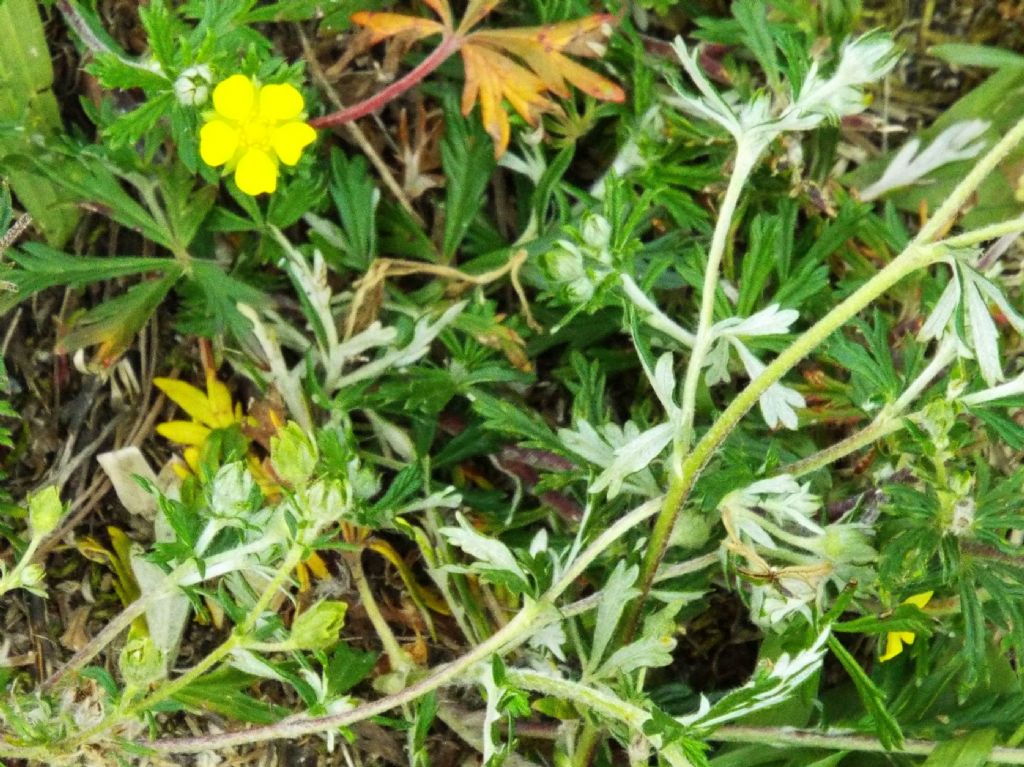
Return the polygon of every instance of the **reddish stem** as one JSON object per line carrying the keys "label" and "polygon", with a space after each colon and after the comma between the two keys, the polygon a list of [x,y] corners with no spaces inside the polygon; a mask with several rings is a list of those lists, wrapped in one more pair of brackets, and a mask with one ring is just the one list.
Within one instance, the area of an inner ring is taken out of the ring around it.
{"label": "reddish stem", "polygon": [[462,39],[459,35],[452,33],[445,37],[437,48],[417,66],[401,78],[367,99],[345,108],[311,120],[308,122],[315,130],[344,124],[355,120],[379,109],[392,100],[419,83],[455,53],[461,45]]}

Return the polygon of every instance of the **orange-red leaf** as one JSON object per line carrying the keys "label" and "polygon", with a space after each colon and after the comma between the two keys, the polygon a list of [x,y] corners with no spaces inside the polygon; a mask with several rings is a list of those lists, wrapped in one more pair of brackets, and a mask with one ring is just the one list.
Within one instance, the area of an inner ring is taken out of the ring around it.
{"label": "orange-red leaf", "polygon": [[400,35],[405,35],[414,40],[445,32],[445,28],[442,23],[429,19],[387,12],[373,12],[363,11],[352,14],[351,21],[368,29],[372,34],[372,42],[376,43],[393,36]]}
{"label": "orange-red leaf", "polygon": [[439,16],[446,27],[449,28],[453,27],[452,20],[453,20],[452,13],[448,0],[424,0],[425,3]]}
{"label": "orange-red leaf", "polygon": [[545,88],[544,82],[528,69],[518,64],[506,56],[485,46],[467,44],[461,49],[466,79],[462,99],[462,110],[467,115],[475,102],[480,101],[481,117],[485,129],[494,141],[496,156],[500,156],[507,148],[510,136],[510,128],[508,118],[501,103],[505,99],[529,124],[534,125],[540,112],[557,110],[558,106],[544,96]]}
{"label": "orange-red leaf", "polygon": [[502,46],[514,51],[518,47],[529,46],[545,52],[556,51],[587,58],[598,58],[604,55],[606,40],[610,37],[615,17],[609,14],[595,14],[580,19],[534,27],[526,27],[481,31],[478,35],[494,35],[508,43]]}
{"label": "orange-red leaf", "polygon": [[470,0],[459,27],[460,32],[466,32],[477,24],[502,2],[502,0]]}
{"label": "orange-red leaf", "polygon": [[571,21],[535,27],[475,31],[468,31],[499,4],[502,0],[470,0],[458,29],[453,33],[449,0],[424,0],[443,22],[384,12],[359,12],[351,20],[371,30],[373,43],[399,34],[416,39],[435,34],[448,34],[447,42],[458,47],[465,66],[465,83],[462,96],[462,110],[467,115],[479,101],[482,123],[494,142],[496,156],[503,154],[509,142],[510,125],[502,103],[507,102],[529,125],[536,125],[540,113],[561,111],[551,95],[567,99],[571,94],[569,84],[598,100],[622,102],[626,95],[615,83],[568,57],[596,58],[602,56],[615,18],[607,14],[597,14]]}

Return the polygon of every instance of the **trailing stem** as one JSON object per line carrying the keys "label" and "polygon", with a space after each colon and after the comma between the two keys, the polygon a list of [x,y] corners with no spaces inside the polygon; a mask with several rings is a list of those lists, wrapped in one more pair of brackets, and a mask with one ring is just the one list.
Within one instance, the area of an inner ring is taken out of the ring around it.
{"label": "trailing stem", "polygon": [[677,464],[672,469],[669,487],[653,529],[642,567],[640,580],[641,597],[629,607],[624,625],[627,639],[635,632],[643,602],[665,553],[676,522],[699,474],[718,448],[762,394],[840,327],[907,275],[938,260],[946,248],[933,243],[953,222],[959,210],[986,177],[1024,137],[1024,120],[1021,120],[985,155],[960,183],[904,251],[829,313],[801,335],[733,400],[694,447],[682,457],[676,454]]}
{"label": "trailing stem", "polygon": [[[602,553],[617,540],[658,511],[659,505],[657,499],[640,506],[618,520],[581,552],[558,581],[539,600],[529,602],[504,626],[483,642],[456,660],[439,668],[401,691],[341,713],[318,717],[296,716],[277,723],[235,732],[189,738],[168,739],[138,744],[165,753],[192,753],[283,738],[294,738],[347,726],[409,703],[428,693],[457,681],[478,664],[497,654],[505,653],[524,642],[545,626],[582,611],[571,605],[561,612],[554,607],[555,602]],[[588,598],[581,607],[591,608],[597,605],[599,600]],[[698,569],[707,565],[703,558],[691,566]]]}

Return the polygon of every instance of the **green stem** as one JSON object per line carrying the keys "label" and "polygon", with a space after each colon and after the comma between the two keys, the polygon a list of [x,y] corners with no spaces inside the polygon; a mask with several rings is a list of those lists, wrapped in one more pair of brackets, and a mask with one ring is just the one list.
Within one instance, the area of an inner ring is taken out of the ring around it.
{"label": "green stem", "polygon": [[[942,742],[917,739],[905,740],[900,748],[887,749],[874,737],[847,733],[840,731],[810,731],[787,728],[757,727],[735,725],[718,728],[708,739],[712,741],[732,743],[761,743],[767,746],[818,748],[833,751],[851,751],[865,753],[890,753],[925,756],[931,754]],[[986,763],[1024,765],[1024,749],[995,746],[985,759]]]}
{"label": "green stem", "polygon": [[362,604],[369,620],[382,644],[392,670],[407,672],[416,667],[408,655],[401,647],[382,614],[365,575],[361,562],[362,550],[345,557]]}
{"label": "green stem", "polygon": [[950,248],[969,247],[1001,237],[1008,234],[1018,233],[1024,231],[1024,216],[999,222],[958,235],[944,239],[940,242]]}
{"label": "green stem", "polygon": [[[584,725],[576,742],[571,761],[571,767],[589,767],[593,760],[595,754],[600,745],[605,732],[603,729],[588,721]],[[523,687],[529,687],[525,683]]]}
{"label": "green stem", "polygon": [[[643,602],[666,550],[675,523],[699,474],[717,449],[762,394],[831,334],[906,275],[935,261],[942,249],[930,244],[954,221],[958,212],[977,188],[1024,137],[1023,118],[976,164],[924,226],[912,242],[900,255],[809,329],[781,354],[733,400],[700,441],[685,457],[673,471],[662,509],[655,523],[641,572],[642,597],[631,604],[624,623],[626,636],[631,637],[636,628]],[[694,345],[696,355],[700,334],[698,329],[698,342]]]}
{"label": "green stem", "polygon": [[[666,549],[676,521],[699,474],[718,448],[744,415],[756,404],[759,397],[835,331],[908,274],[937,261],[939,249],[931,246],[912,245],[800,336],[738,394],[672,474],[669,487],[654,526],[643,563],[640,582],[643,595],[648,592]],[[636,627],[643,600],[638,598],[628,608],[625,637],[631,637]]]}
{"label": "green stem", "polygon": [[120,721],[132,718],[175,695],[201,677],[242,644],[247,634],[251,632],[273,598],[289,578],[291,573],[301,560],[306,544],[296,543],[291,546],[282,565],[249,612],[246,618],[231,634],[228,638],[208,654],[197,664],[173,680],[163,684],[143,699],[113,713],[92,727],[75,736],[70,742],[72,748],[86,743],[98,735],[115,726]]}
{"label": "green stem", "polygon": [[752,151],[744,141],[740,139],[733,172],[730,178],[716,222],[705,268],[699,317],[691,355],[687,367],[682,393],[680,423],[676,436],[674,453],[677,466],[692,444],[697,391],[706,356],[712,342],[713,313],[718,284],[721,261],[728,243],[729,234],[742,189],[757,159],[757,153]]}
{"label": "green stem", "polygon": [[912,244],[919,245],[930,243],[952,223],[960,210],[977,188],[988,176],[1024,138],[1024,119],[1022,119],[976,164],[919,232]]}
{"label": "green stem", "polygon": [[345,727],[412,702],[420,697],[457,680],[479,663],[496,654],[522,643],[539,628],[559,617],[545,617],[545,605],[539,601],[523,608],[507,626],[458,659],[437,669],[430,675],[396,693],[341,713],[318,717],[296,716],[275,724],[255,727],[240,731],[205,736],[159,740],[139,745],[164,753],[196,753],[277,739],[296,739],[303,736]]}
{"label": "green stem", "polygon": [[[506,653],[523,642],[546,625],[563,619],[563,614],[553,607],[555,600],[565,592],[598,556],[619,539],[658,511],[660,503],[655,499],[626,514],[593,541],[575,560],[559,580],[537,602],[529,602],[502,628],[458,659],[436,669],[432,673],[399,692],[359,706],[349,711],[318,717],[296,716],[275,724],[251,728],[243,731],[188,738],[167,739],[140,744],[164,753],[193,753],[277,739],[290,739],[347,726],[409,703],[422,696],[456,681],[478,664],[496,654]],[[587,599],[587,607],[596,606],[599,600]],[[577,614],[571,605],[566,612]]]}
{"label": "green stem", "polygon": [[903,428],[907,421],[904,413],[909,406],[956,357],[956,342],[943,340],[939,346],[932,360],[892,405],[882,410],[868,426],[809,456],[784,467],[779,473],[801,476],[833,463]]}

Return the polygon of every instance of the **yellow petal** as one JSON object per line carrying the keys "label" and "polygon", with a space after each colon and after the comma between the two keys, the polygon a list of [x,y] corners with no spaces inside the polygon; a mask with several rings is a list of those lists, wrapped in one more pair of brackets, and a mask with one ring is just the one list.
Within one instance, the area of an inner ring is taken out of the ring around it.
{"label": "yellow petal", "polygon": [[202,126],[200,133],[200,156],[206,164],[215,167],[227,163],[235,154],[239,145],[239,131],[221,119],[213,119]]}
{"label": "yellow petal", "polygon": [[195,421],[212,428],[218,426],[215,420],[215,413],[206,394],[192,385],[176,379],[157,377],[154,381],[154,385],[163,392]]}
{"label": "yellow petal", "polygon": [[186,465],[192,474],[198,474],[199,468],[200,451],[198,447],[187,447],[183,452],[183,457]]}
{"label": "yellow petal", "polygon": [[272,84],[261,87],[259,94],[259,115],[262,119],[272,122],[282,122],[294,120],[301,114],[304,108],[304,101],[300,92],[293,86],[289,84]]}
{"label": "yellow petal", "polygon": [[326,579],[331,575],[324,560],[314,551],[304,562],[305,565],[315,577],[322,580]]}
{"label": "yellow petal", "polygon": [[300,562],[296,567],[295,571],[299,582],[299,592],[304,593],[308,592],[310,587],[310,579],[308,570],[305,564]]}
{"label": "yellow petal", "polygon": [[210,425],[219,428],[228,426],[235,421],[231,396],[227,386],[219,381],[211,370],[207,375],[207,394],[212,414],[212,421]]}
{"label": "yellow petal", "polygon": [[241,157],[235,172],[235,180],[240,190],[245,193],[253,196],[263,193],[271,193],[276,190],[278,172],[276,162],[265,152],[258,149],[250,149]]}
{"label": "yellow petal", "polygon": [[901,653],[903,649],[903,645],[900,636],[900,632],[892,632],[887,635],[886,649],[885,653],[880,656],[880,661],[885,662],[895,657]]}
{"label": "yellow petal", "polygon": [[316,137],[316,132],[309,124],[299,121],[293,121],[280,126],[273,131],[271,140],[273,149],[282,163],[289,166],[294,166],[298,161],[304,148],[313,142]]}
{"label": "yellow petal", "polygon": [[220,83],[215,87],[213,94],[213,102],[216,112],[223,117],[231,120],[240,121],[249,118],[252,112],[256,96],[256,90],[251,79],[241,74],[235,74]]}
{"label": "yellow petal", "polygon": [[896,632],[900,641],[907,645],[912,645],[916,639],[916,635],[912,632]]}
{"label": "yellow petal", "polygon": [[934,593],[932,590],[914,595],[904,600],[904,604],[910,604],[922,609],[926,606],[931,599]]}
{"label": "yellow petal", "polygon": [[188,421],[172,421],[160,424],[156,428],[157,433],[169,440],[182,445],[201,446],[209,436],[211,430],[200,424]]}

